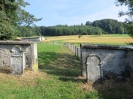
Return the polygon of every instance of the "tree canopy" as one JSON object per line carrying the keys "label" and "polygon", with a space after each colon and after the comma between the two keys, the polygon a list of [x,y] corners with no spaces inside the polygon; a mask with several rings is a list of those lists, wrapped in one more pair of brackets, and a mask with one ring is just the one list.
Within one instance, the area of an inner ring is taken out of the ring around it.
{"label": "tree canopy", "polygon": [[133,36],[133,16],[132,18],[133,14],[133,0],[116,0],[116,4],[117,6],[121,6],[124,5],[128,7],[128,11],[125,12],[121,11],[119,12],[119,16],[127,15],[129,17],[127,18],[126,18],[125,22],[128,24],[125,25],[128,33],[132,38]]}
{"label": "tree canopy", "polygon": [[[93,21],[92,25],[96,27],[101,27],[99,28],[103,29],[104,33],[113,34],[122,34],[126,33],[126,29],[124,27],[125,23],[121,22],[116,21],[118,20],[112,19],[101,19],[103,20],[99,20]],[[86,23],[87,25],[87,22]]]}
{"label": "tree canopy", "polygon": [[28,30],[26,26],[23,26],[19,27],[19,29],[21,32],[20,31],[19,36],[37,36],[42,35],[46,36],[45,35],[53,36],[70,35],[93,35],[110,34],[123,34],[127,33],[127,32],[124,26],[125,23],[123,22],[118,22],[117,20],[111,19],[103,19],[101,20],[97,20],[92,22],[88,21],[87,21],[85,25],[81,24],[82,25],[70,25],[72,26],[64,25],[48,26],[30,26],[29,25]]}
{"label": "tree canopy", "polygon": [[124,5],[128,7],[128,11],[125,12],[121,11],[119,12],[119,16],[127,15],[128,17],[126,20],[126,22],[132,22],[133,20],[132,21],[133,9],[133,0],[116,0],[116,6],[123,6]]}
{"label": "tree canopy", "polygon": [[42,20],[40,19],[38,19],[34,17],[35,16],[29,13],[23,9],[26,6],[30,4],[26,2],[23,1],[25,0],[0,0],[0,40],[12,39],[15,38],[19,30],[18,29],[19,26],[29,26],[29,25],[34,23],[36,21]]}

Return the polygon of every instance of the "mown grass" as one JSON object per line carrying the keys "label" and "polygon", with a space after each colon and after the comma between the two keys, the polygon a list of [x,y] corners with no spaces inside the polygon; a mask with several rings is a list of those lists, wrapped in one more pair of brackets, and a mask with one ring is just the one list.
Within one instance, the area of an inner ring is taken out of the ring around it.
{"label": "mown grass", "polygon": [[[48,43],[38,43],[38,54],[39,58],[38,60],[39,66],[39,70],[36,74],[32,71],[24,72],[26,73],[22,76],[12,76],[14,75],[0,73],[0,99],[132,99],[132,94],[131,94],[133,89],[132,87],[132,83],[128,83],[125,87],[123,82],[121,85],[120,83],[117,87],[117,83],[113,85],[114,84],[106,84],[90,85],[84,82],[84,80],[80,79],[76,79],[80,74],[80,63],[74,56],[70,50],[63,46],[55,45],[52,44],[47,42]],[[94,87],[93,89],[91,88],[87,88],[90,86]]]}
{"label": "mown grass", "polygon": [[[131,93],[133,92],[132,80],[128,82],[119,82],[107,80],[101,84],[94,84],[92,85],[88,84],[81,80],[76,80],[75,77],[78,77],[80,74],[81,73],[80,62],[78,62],[71,52],[65,47],[56,45],[51,45],[43,44],[44,43],[37,45],[43,48],[38,49],[39,53],[39,55],[42,55],[42,53],[43,52],[44,54],[50,61],[47,65],[47,63],[42,64],[40,61],[39,66],[40,70],[47,73],[50,77],[51,84],[55,87],[52,89],[56,92],[59,92],[59,90],[62,90],[62,97],[59,96],[56,98],[61,99],[132,99],[132,97],[133,97]],[[41,53],[40,49],[44,48],[47,47],[47,49],[43,51],[42,52]],[[52,51],[48,53],[47,53],[48,51],[49,48]],[[49,56],[51,57],[47,57],[47,54],[51,55]],[[57,95],[60,93],[56,93]],[[48,79],[47,81],[49,82]],[[54,55],[53,53],[54,51]],[[44,59],[43,57],[42,59]]]}
{"label": "mown grass", "polygon": [[91,35],[91,37],[129,37],[129,35],[127,34],[105,34],[101,35]]}
{"label": "mown grass", "polygon": [[[46,52],[48,52],[48,50],[43,51],[44,54],[47,59],[49,58],[50,62],[48,64],[46,63],[42,64],[40,63],[39,67],[41,71],[45,72],[49,75],[52,80],[53,83],[51,83],[55,86],[53,90],[55,90],[55,92],[57,92],[59,91],[57,90],[61,88],[63,97],[57,97],[60,99],[132,99],[132,93],[131,95],[133,88],[132,83],[133,81],[131,80],[127,82],[119,82],[121,83],[114,81],[106,81],[101,84],[94,84],[92,85],[93,89],[87,87],[91,85],[90,84],[86,84],[84,81],[80,80],[75,80],[75,77],[78,77],[80,74],[80,63],[76,61],[76,60],[72,53],[71,54],[69,50],[64,47],[55,45],[47,45],[42,43],[38,45],[44,48],[45,48],[45,46],[52,51],[49,53]],[[48,54],[51,56],[49,57],[47,57],[47,54]],[[49,54],[51,53],[53,53],[54,51],[54,54]],[[42,55],[41,52],[40,55]],[[66,61],[67,58],[68,61]],[[39,49],[38,51],[40,52]],[[81,86],[83,87],[78,87]],[[51,48],[52,46],[52,50]],[[64,58],[65,60],[63,60]],[[56,93],[58,94],[60,93]],[[73,64],[74,63],[76,64]],[[61,85],[63,86],[60,86]],[[90,91],[91,90],[93,91]]]}
{"label": "mown grass", "polygon": [[[36,73],[31,72],[33,71],[27,71],[28,74],[24,74],[23,76],[12,76],[14,75],[0,73],[0,99],[96,99],[99,97],[96,91],[92,92],[91,94],[87,92],[86,92],[81,88],[78,86],[83,83],[79,82],[81,81],[76,81],[75,78],[76,77],[80,74],[80,70],[79,63],[71,52],[66,48],[62,46],[57,45],[53,45],[46,43],[39,43],[38,46],[38,51],[39,61],[38,59],[39,65],[39,71]],[[65,59],[68,58],[68,60]],[[65,49],[65,53],[64,51]]]}
{"label": "mown grass", "polygon": [[[81,88],[79,86],[83,83],[79,81],[77,81],[76,82],[75,77],[78,77],[80,74],[80,63],[74,56],[66,47],[57,45],[50,44],[44,43],[39,43],[38,45],[39,63],[39,68],[42,72],[46,72],[49,75],[50,79],[46,81],[49,83],[45,86],[48,86],[49,94],[52,95],[47,98],[50,99],[97,99],[99,96],[97,92],[98,91],[93,91],[90,93],[89,93],[85,91]],[[42,51],[42,48],[46,48],[44,49]],[[47,59],[47,61],[43,61],[46,59]],[[44,57],[41,57],[42,56]]]}
{"label": "mown grass", "polygon": [[133,41],[133,39],[127,34],[108,34],[104,35],[84,35],[80,37],[82,38],[78,38],[78,35],[63,36],[59,36],[47,37],[47,40],[45,41],[56,41],[65,42],[76,43],[74,44],[79,43],[84,43],[99,44],[103,44],[118,45],[126,45],[128,43],[132,43]]}

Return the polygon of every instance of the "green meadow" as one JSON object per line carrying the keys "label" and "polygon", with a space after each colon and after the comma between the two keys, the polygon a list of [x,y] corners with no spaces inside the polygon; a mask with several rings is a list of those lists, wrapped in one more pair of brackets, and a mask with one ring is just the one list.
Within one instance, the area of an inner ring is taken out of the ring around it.
{"label": "green meadow", "polygon": [[83,83],[77,80],[77,81],[74,79],[80,75],[80,64],[79,62],[74,56],[71,52],[71,51],[66,48],[67,47],[53,45],[46,43],[38,43],[38,52],[39,60],[38,58],[39,66],[39,71],[35,73],[32,71],[24,71],[27,73],[22,76],[14,76],[9,74],[1,73],[0,74],[0,80],[1,78],[0,85],[0,99],[90,99],[88,98],[92,99],[96,97],[99,97],[97,92],[95,91],[89,93],[83,90],[80,86]]}
{"label": "green meadow", "polygon": [[[132,79],[127,82],[118,83],[113,81],[108,81],[97,84],[90,84],[86,83],[86,80],[80,76],[81,74],[81,69],[80,62],[74,55],[67,47],[54,44],[50,42],[40,42],[42,43],[37,43],[38,51],[38,55],[39,71],[35,72],[29,70],[25,70],[25,74],[22,76],[15,76],[8,74],[0,72],[0,99],[132,99],[133,95],[132,96],[133,90],[133,81]],[[58,43],[62,44],[62,40],[58,42]]]}

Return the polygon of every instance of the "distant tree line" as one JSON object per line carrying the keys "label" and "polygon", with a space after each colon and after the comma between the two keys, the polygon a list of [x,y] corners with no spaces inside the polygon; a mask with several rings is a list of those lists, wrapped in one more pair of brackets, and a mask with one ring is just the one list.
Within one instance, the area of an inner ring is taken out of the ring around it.
{"label": "distant tree line", "polygon": [[19,30],[20,30],[18,37],[19,36],[33,36],[37,35],[38,36],[42,35],[43,36],[45,35],[54,36],[71,35],[93,35],[110,34],[123,34],[127,33],[125,26],[125,23],[123,22],[118,22],[117,20],[111,19],[104,19],[100,20],[97,20],[92,22],[88,21],[87,21],[85,25],[81,24],[82,25],[71,25],[73,26],[64,25],[48,26],[49,27],[43,26],[27,26],[29,27],[25,26],[21,26]]}
{"label": "distant tree line", "polygon": [[128,10],[125,12],[121,11],[119,12],[119,16],[127,15],[128,17],[127,19],[126,17],[125,23],[123,22],[118,22],[117,20],[111,19],[105,19],[93,21],[94,22],[87,21],[85,25],[81,24],[82,25],[77,25],[69,26],[65,25],[49,26],[48,27],[44,26],[37,26],[33,25],[34,23],[42,19],[40,18],[35,18],[34,15],[31,14],[24,9],[29,3],[23,1],[25,0],[0,0],[0,40],[4,40],[15,39],[17,35],[18,36],[24,36],[49,35],[53,36],[60,35],[90,35],[94,34],[98,35],[105,34],[123,34],[128,33],[132,38],[133,36],[133,16],[132,18],[133,12],[133,0],[116,0],[116,6],[120,6],[124,5],[128,7]]}
{"label": "distant tree line", "polygon": [[31,36],[40,36],[41,34],[41,30],[39,26],[33,25],[35,26],[23,26],[19,27],[18,26],[19,30],[18,36],[26,37]]}
{"label": "distant tree line", "polygon": [[103,19],[101,20],[97,20],[91,23],[92,22],[87,21],[86,24],[86,25],[90,26],[90,25],[95,27],[99,27],[105,32],[103,33],[112,34],[122,34],[127,33],[125,26],[127,24],[123,22],[118,22],[117,20],[111,19]]}

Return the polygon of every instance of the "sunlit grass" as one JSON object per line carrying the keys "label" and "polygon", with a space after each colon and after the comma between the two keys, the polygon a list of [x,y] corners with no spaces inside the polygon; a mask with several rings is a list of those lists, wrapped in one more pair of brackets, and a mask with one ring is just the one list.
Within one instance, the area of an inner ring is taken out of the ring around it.
{"label": "sunlit grass", "polygon": [[127,34],[111,34],[111,35],[109,34],[107,35],[85,35],[81,36],[81,38],[78,37],[78,35],[64,36],[58,36],[48,37],[47,40],[52,41],[59,41],[63,42],[78,43],[85,43],[100,44],[106,44],[121,45],[127,45],[125,44],[133,42],[133,39]]}
{"label": "sunlit grass", "polygon": [[[66,48],[66,47],[55,45],[50,44],[46,43],[38,43],[38,52],[39,60],[38,58],[39,66],[39,71],[36,73],[32,72],[34,71],[29,71],[25,74],[22,76],[12,76],[14,75],[0,73],[0,99],[87,99],[88,96],[91,99],[92,95],[93,97],[98,97],[98,95],[93,94],[95,95],[90,94],[90,95],[81,88],[78,86],[82,83],[74,81],[74,78],[78,76],[80,73],[79,63],[71,52],[71,51]],[[67,53],[71,53],[72,54],[67,54]]]}
{"label": "sunlit grass", "polygon": [[[98,84],[100,88],[99,87],[100,91],[96,89],[91,89],[86,90],[90,85],[86,83],[79,80],[74,79],[79,76],[77,75],[80,75],[80,63],[74,56],[70,50],[63,46],[55,45],[52,44],[48,42],[47,43],[43,42],[44,43],[38,43],[38,56],[39,70],[38,72],[28,71],[22,76],[15,76],[8,74],[0,73],[0,99],[131,99],[132,95],[132,86],[131,88],[132,83],[127,85],[125,86],[127,87],[123,87],[124,83],[121,85],[113,87],[110,85]],[[130,90],[126,89],[129,88]]]}

